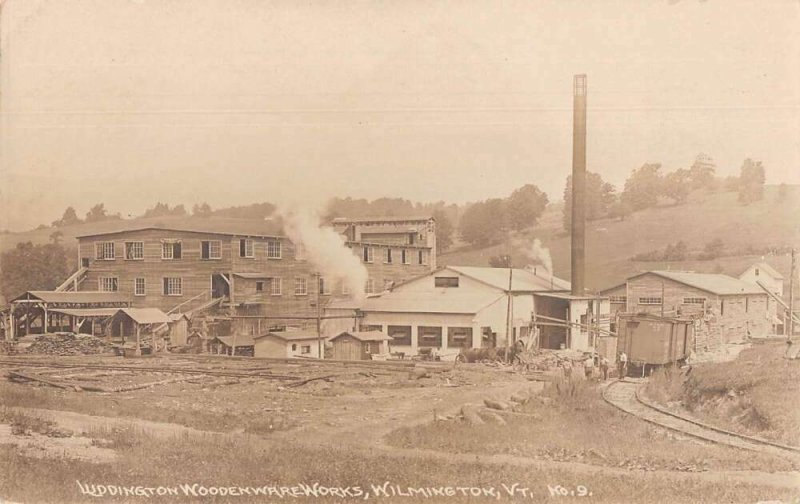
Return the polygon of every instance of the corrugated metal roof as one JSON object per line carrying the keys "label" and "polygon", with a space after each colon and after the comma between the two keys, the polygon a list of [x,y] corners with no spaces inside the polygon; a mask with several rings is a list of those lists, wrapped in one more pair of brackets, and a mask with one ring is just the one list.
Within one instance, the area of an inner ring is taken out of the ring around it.
{"label": "corrugated metal roof", "polygon": [[[539,273],[535,274],[529,269],[514,268],[512,276],[512,291],[570,290],[570,283],[557,277]],[[459,266],[447,266],[446,268],[503,290],[507,292],[509,283],[509,268],[501,268]]]}
{"label": "corrugated metal roof", "polygon": [[67,292],[49,291],[30,291],[19,296],[12,301],[27,299],[28,293],[33,298],[40,300],[47,303],[74,303],[78,304],[101,303],[105,302],[112,303],[131,302],[128,296],[118,292],[80,291],[76,292],[72,291]]}
{"label": "corrugated metal roof", "polygon": [[171,318],[159,309],[155,308],[122,308],[117,311],[117,317],[121,313],[126,315],[138,324],[146,324],[167,323],[171,322]]}
{"label": "corrugated metal roof", "polygon": [[719,295],[750,294],[766,294],[759,286],[722,274],[714,274],[687,272],[668,271],[650,271],[642,274],[642,275],[650,273],[687,285]]}

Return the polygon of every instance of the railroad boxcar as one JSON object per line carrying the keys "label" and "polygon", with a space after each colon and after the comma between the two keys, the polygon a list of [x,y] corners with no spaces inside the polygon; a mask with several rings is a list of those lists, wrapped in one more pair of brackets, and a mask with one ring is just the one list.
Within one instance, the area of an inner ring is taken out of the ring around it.
{"label": "railroad boxcar", "polygon": [[691,319],[667,317],[662,317],[650,314],[621,314],[619,318],[618,333],[618,351],[623,351],[627,354],[630,365],[644,369],[653,366],[660,366],[677,363],[683,363],[689,355],[693,346],[694,336],[694,325]]}

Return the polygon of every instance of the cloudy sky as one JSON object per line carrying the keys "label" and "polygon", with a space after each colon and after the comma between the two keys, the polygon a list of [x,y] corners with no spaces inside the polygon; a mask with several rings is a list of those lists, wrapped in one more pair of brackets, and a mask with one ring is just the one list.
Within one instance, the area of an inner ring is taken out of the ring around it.
{"label": "cloudy sky", "polygon": [[398,196],[416,200],[461,202],[505,195],[524,183],[534,183],[558,199],[571,165],[571,81],[574,73],[589,74],[588,166],[618,185],[643,162],[661,162],[666,170],[689,166],[698,152],[715,158],[720,174],[735,174],[745,156],[763,161],[770,183],[800,183],[800,7],[798,0],[522,1],[474,0],[313,1],[211,0],[4,0],[1,19],[2,151],[0,228],[24,229],[56,219],[69,204],[83,214],[97,201],[124,215],[140,213],[157,201],[187,204],[206,201],[215,207],[261,201],[318,203],[331,195],[362,197]]}

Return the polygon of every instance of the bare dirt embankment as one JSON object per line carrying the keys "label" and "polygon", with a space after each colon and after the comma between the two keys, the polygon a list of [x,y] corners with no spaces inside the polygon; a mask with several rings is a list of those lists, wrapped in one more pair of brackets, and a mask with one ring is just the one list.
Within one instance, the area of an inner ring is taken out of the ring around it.
{"label": "bare dirt embankment", "polygon": [[646,397],[676,412],[685,411],[710,424],[736,432],[760,437],[800,447],[800,383],[800,360],[785,359],[786,346],[785,342],[772,342],[754,346],[741,352],[735,360],[727,362],[697,364],[681,370],[662,371],[655,373],[644,391]]}

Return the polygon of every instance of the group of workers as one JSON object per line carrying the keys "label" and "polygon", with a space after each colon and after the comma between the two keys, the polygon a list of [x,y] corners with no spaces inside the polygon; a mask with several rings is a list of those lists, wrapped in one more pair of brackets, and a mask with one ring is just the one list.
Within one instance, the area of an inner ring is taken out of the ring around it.
{"label": "group of workers", "polygon": [[[585,377],[587,380],[594,379],[595,375],[595,368],[599,368],[599,372],[603,381],[608,380],[610,363],[607,357],[594,354],[590,354],[586,359],[582,361]],[[628,368],[628,358],[624,351],[620,351],[617,355],[617,376],[621,379],[627,376]],[[571,360],[565,360],[560,363],[564,376],[564,378],[568,380],[572,378],[573,364]]]}

